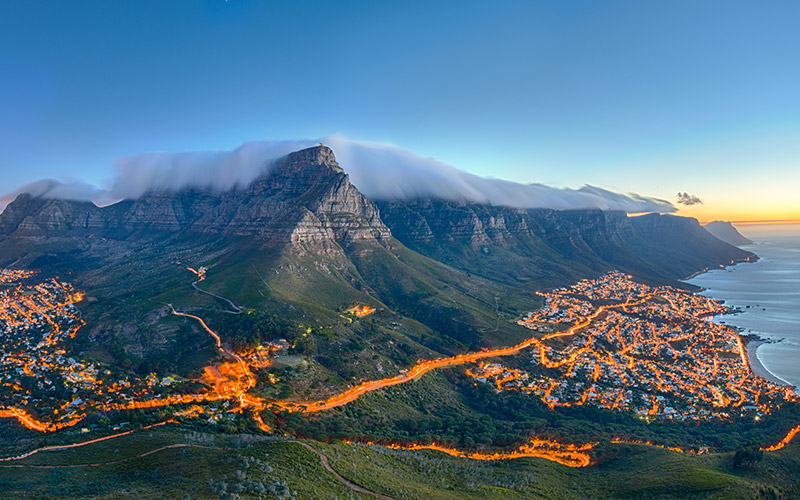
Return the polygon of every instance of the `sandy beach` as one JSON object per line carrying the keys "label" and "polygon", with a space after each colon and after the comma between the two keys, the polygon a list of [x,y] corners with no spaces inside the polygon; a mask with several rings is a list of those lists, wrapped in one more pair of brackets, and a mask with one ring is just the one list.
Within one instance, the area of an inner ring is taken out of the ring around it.
{"label": "sandy beach", "polygon": [[780,385],[792,385],[787,382],[775,376],[767,370],[758,358],[757,352],[758,347],[766,342],[762,340],[753,340],[746,344],[746,351],[751,371],[756,375],[767,380]]}

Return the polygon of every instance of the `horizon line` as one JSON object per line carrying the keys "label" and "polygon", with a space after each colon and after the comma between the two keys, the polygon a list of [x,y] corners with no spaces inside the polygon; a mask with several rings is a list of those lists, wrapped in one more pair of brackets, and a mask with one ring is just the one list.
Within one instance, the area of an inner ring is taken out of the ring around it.
{"label": "horizon line", "polygon": [[[769,220],[738,220],[728,221],[734,224],[748,225],[763,224],[800,224],[800,219],[773,219]],[[703,225],[713,221],[702,221]]]}

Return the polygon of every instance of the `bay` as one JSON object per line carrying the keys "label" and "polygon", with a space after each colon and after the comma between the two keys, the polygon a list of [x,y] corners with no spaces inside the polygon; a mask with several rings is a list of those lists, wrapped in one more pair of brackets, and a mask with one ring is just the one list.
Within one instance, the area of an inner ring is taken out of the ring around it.
{"label": "bay", "polygon": [[739,231],[755,243],[740,246],[759,255],[760,259],[753,263],[742,263],[722,269],[714,269],[696,276],[686,282],[705,288],[702,295],[712,298],[724,300],[727,305],[741,309],[742,313],[717,317],[713,320],[742,328],[745,333],[752,333],[772,342],[758,346],[756,354],[761,363],[770,373],[796,387],[800,387],[800,224],[738,225]]}

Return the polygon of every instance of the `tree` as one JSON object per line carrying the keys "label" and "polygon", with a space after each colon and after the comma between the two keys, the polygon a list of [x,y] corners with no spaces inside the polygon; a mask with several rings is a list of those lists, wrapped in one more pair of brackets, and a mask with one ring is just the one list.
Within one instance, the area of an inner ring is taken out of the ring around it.
{"label": "tree", "polygon": [[750,468],[755,466],[762,460],[764,452],[756,443],[748,443],[736,449],[734,456],[734,467],[739,468]]}

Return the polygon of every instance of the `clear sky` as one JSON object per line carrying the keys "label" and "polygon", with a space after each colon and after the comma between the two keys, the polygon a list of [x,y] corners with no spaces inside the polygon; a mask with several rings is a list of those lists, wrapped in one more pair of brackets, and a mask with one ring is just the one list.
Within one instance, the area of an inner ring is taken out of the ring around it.
{"label": "clear sky", "polygon": [[516,2],[245,1],[239,0],[50,2],[6,0],[0,6],[0,193],[42,177],[77,178],[96,183],[112,175],[114,159],[153,150],[176,151],[235,147],[246,140],[293,139],[339,134],[354,139],[391,143],[480,175],[569,187],[589,184],[673,200],[680,190],[700,197],[706,202],[680,211],[707,220],[800,219],[800,1],[678,1],[664,2],[528,1]]}

